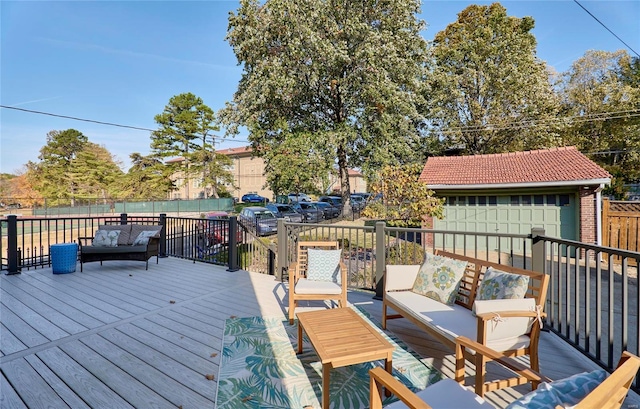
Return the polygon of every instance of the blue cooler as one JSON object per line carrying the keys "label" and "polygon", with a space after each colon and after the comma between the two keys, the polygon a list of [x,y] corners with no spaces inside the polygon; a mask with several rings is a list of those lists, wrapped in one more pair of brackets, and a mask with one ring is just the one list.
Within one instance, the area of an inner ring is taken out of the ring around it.
{"label": "blue cooler", "polygon": [[52,266],[53,274],[62,274],[75,272],[76,268],[77,260],[78,247],[76,243],[66,243],[62,244],[54,244],[50,246],[50,255]]}

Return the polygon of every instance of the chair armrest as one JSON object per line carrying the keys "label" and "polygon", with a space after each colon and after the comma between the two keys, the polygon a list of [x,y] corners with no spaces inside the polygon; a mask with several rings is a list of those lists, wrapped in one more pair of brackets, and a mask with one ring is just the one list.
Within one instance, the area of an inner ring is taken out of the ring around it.
{"label": "chair armrest", "polygon": [[535,371],[516,360],[505,356],[499,352],[468,338],[463,336],[456,337],[456,356],[463,356],[467,348],[473,350],[476,354],[480,354],[491,359],[492,360],[499,363],[506,368],[517,374],[526,378],[533,382],[549,382],[552,380]]}
{"label": "chair armrest", "polygon": [[[77,240],[78,240],[78,244],[80,249],[84,246],[90,246],[92,242],[93,238],[94,237],[78,237]],[[88,242],[89,244],[86,243]]]}
{"label": "chair armrest", "polygon": [[340,261],[339,267],[340,265],[341,281],[341,286],[343,291],[347,291],[346,290],[348,286],[347,273],[347,269],[346,264],[342,261]]}
{"label": "chair armrest", "polygon": [[297,262],[293,262],[289,265],[288,269],[289,281],[290,289],[293,289],[299,277],[298,264]]}
{"label": "chair armrest", "polygon": [[382,409],[382,399],[381,397],[382,387],[396,396],[411,409],[432,409],[429,405],[416,396],[413,392],[381,367],[375,367],[369,371],[370,377],[370,409]]}

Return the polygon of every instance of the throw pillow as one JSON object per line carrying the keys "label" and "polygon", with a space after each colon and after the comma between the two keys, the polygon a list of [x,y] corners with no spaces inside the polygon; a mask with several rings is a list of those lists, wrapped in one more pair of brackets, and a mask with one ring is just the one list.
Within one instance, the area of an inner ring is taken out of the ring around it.
{"label": "throw pillow", "polygon": [[594,371],[581,373],[559,380],[548,383],[541,383],[537,389],[525,395],[508,405],[506,409],[531,409],[554,408],[558,405],[565,407],[575,406],[605,380],[607,373],[604,369],[599,369]]}
{"label": "throw pillow", "polygon": [[141,231],[136,238],[133,243],[134,246],[141,245],[147,245],[149,241],[149,238],[156,236],[159,233],[156,231]]}
{"label": "throw pillow", "polygon": [[426,254],[426,258],[417,275],[413,286],[412,291],[446,304],[450,305],[455,302],[459,287],[468,262],[436,255]]}
{"label": "throw pillow", "polygon": [[307,279],[318,281],[327,281],[341,284],[341,274],[340,270],[341,250],[326,250],[309,248],[307,251]]}
{"label": "throw pillow", "polygon": [[92,245],[98,247],[117,247],[118,243],[118,238],[120,234],[120,230],[113,230],[109,231],[105,230],[97,230],[94,239],[93,237]]}
{"label": "throw pillow", "polygon": [[528,288],[529,280],[529,276],[508,273],[497,270],[493,268],[489,267],[485,273],[483,278],[478,288],[477,300],[512,299],[520,299],[525,297]]}

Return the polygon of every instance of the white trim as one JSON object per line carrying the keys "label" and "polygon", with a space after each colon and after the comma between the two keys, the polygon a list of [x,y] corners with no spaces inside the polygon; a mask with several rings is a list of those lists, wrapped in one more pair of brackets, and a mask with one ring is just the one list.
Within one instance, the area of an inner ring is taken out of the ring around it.
{"label": "white trim", "polygon": [[453,185],[443,184],[439,185],[431,184],[427,184],[427,187],[432,190],[450,190],[473,189],[509,188],[527,188],[550,187],[580,186],[589,185],[599,185],[608,184],[612,181],[609,177],[604,179],[589,179],[583,180],[561,181],[532,182],[510,183],[506,183],[502,184],[498,183],[486,184],[457,184]]}
{"label": "white trim", "polygon": [[602,196],[601,192],[604,187],[605,186],[601,184],[599,188],[596,191],[596,245],[601,247],[602,243],[601,236],[602,238]]}

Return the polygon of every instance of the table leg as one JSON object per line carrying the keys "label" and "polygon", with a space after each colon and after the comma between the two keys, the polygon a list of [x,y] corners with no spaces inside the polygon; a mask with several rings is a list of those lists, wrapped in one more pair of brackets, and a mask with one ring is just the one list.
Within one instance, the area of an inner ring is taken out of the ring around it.
{"label": "table leg", "polygon": [[329,364],[323,364],[322,377],[322,409],[329,409],[330,405],[329,392],[330,377],[330,373],[331,365]]}
{"label": "table leg", "polygon": [[[385,360],[385,370],[390,374],[392,374],[393,371],[392,366],[392,355],[391,355],[386,359]],[[391,396],[391,393],[388,388],[384,387],[385,392],[385,396],[387,397]]]}
{"label": "table leg", "polygon": [[301,354],[303,351],[303,331],[302,326],[300,321],[298,320],[297,324],[298,326],[297,331],[298,329],[298,354]]}

